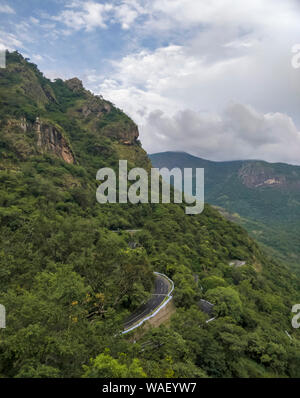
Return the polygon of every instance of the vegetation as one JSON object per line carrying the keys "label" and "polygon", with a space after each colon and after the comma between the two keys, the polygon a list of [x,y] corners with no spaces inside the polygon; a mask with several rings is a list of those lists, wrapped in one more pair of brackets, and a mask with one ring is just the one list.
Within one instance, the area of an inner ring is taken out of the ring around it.
{"label": "vegetation", "polygon": [[[87,120],[75,110],[91,98],[87,91],[74,92],[62,81],[50,82],[33,66],[16,53],[8,54],[7,70],[1,70],[0,87],[1,112],[0,146],[0,303],[6,306],[8,328],[0,330],[0,377],[296,377],[300,376],[300,346],[299,333],[291,327],[291,306],[299,301],[299,279],[284,265],[280,266],[265,254],[241,227],[227,220],[207,204],[202,215],[186,216],[183,206],[175,204],[113,204],[101,205],[96,202],[96,172],[101,166],[116,168],[120,152],[130,160],[130,165],[150,167],[145,154],[138,143],[126,146],[93,123],[103,116],[89,115]],[[175,282],[174,299],[176,310],[169,325],[146,330],[134,344],[132,334],[121,335],[125,318],[144,301],[148,299],[153,287],[153,270],[167,274]],[[51,151],[40,152],[36,146],[36,134],[30,123],[35,115],[57,124],[68,139],[76,156],[76,163],[70,165]],[[208,316],[200,311],[198,303],[201,298],[213,301],[216,320],[206,324]],[[120,110],[113,110],[113,123],[125,123],[135,125]],[[228,265],[231,259],[245,260],[247,265],[238,268]],[[24,131],[15,123],[25,117],[29,127]],[[29,78],[34,92],[22,89]],[[141,229],[132,238],[126,229]],[[134,250],[129,247],[133,238],[138,245]],[[107,103],[99,97],[99,106]],[[105,117],[105,124],[109,126],[109,117]]]}
{"label": "vegetation", "polygon": [[300,226],[299,222],[300,216],[300,167],[281,163],[270,163],[253,160],[241,161],[215,162],[195,157],[186,153],[170,152],[152,154],[150,157],[155,167],[180,167],[205,168],[205,199],[210,203],[219,207],[221,212],[227,217],[243,226],[254,239],[258,240],[269,253],[280,262],[287,264],[300,275],[300,247],[299,242]]}

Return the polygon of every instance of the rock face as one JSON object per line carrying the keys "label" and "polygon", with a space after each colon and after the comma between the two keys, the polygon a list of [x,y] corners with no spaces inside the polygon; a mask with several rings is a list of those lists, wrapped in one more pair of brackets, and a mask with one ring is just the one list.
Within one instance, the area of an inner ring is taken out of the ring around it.
{"label": "rock face", "polygon": [[89,129],[95,132],[113,139],[124,145],[134,145],[139,137],[138,127],[129,119],[123,119],[121,123],[116,116],[117,111],[121,115],[121,112],[116,110],[110,102],[105,100],[100,96],[94,95],[83,87],[82,81],[75,77],[69,80],[65,81],[65,83],[72,92],[76,93],[80,93],[84,96],[84,101],[79,101],[74,107],[69,110],[69,116],[72,117],[79,118],[88,125]]}
{"label": "rock face", "polygon": [[30,122],[27,121],[25,117],[23,117],[19,119],[11,119],[7,120],[6,125],[9,129],[13,129],[18,128],[22,130],[22,132],[27,133],[25,132],[29,131],[32,126],[31,126]]}
{"label": "rock face", "polygon": [[[48,153],[53,154],[68,163],[76,163],[74,154],[69,144],[61,131],[50,122],[42,121],[37,117],[34,123],[23,117],[19,119],[8,119],[2,131],[2,136],[5,137],[10,148],[13,148],[20,158],[25,159],[37,153]],[[34,142],[30,141],[29,137],[31,137],[33,132]]]}
{"label": "rock face", "polygon": [[84,104],[76,109],[76,110],[80,117],[86,118],[90,116],[95,116],[93,117],[99,118],[103,116],[105,114],[110,112],[111,110],[111,106],[106,102],[94,96],[92,96],[87,100],[86,100]]}
{"label": "rock face", "polygon": [[[1,103],[0,130],[2,142],[3,154],[7,159],[16,157],[23,161],[40,154],[51,154],[69,163],[77,163],[75,154],[85,146],[89,156],[109,157],[118,156],[121,150],[123,158],[130,158],[134,164],[139,161],[144,164],[147,158],[138,141],[139,132],[137,127],[130,117],[100,95],[95,95],[84,87],[82,81],[75,77],[65,81],[57,79],[53,82],[43,76],[36,66],[17,53],[7,53],[7,67],[0,70],[0,77],[5,79],[8,90],[0,90]],[[69,142],[69,137],[76,137],[73,143]],[[77,146],[82,134],[82,145]]]}
{"label": "rock face", "polygon": [[267,186],[280,186],[286,184],[286,179],[284,176],[276,175],[272,169],[268,169],[264,167],[257,165],[249,163],[242,166],[238,173],[239,177],[244,185],[250,188],[255,188]]}
{"label": "rock face", "polygon": [[75,77],[75,78],[70,79],[65,81],[65,83],[69,88],[71,90],[74,92],[80,92],[84,90],[83,84],[81,80]]}
{"label": "rock face", "polygon": [[41,122],[38,117],[34,124],[34,128],[36,132],[37,138],[37,147],[43,152],[49,152],[54,154],[62,159],[67,163],[75,164],[75,157],[72,150],[60,131],[54,126],[46,122]]}
{"label": "rock face", "polygon": [[122,138],[123,139],[122,143],[127,145],[131,145],[135,143],[137,140],[139,136],[139,134],[138,127],[136,126],[129,132],[127,131]]}
{"label": "rock face", "polygon": [[139,135],[138,127],[130,125],[131,126],[116,126],[112,125],[107,128],[103,130],[104,135],[117,139],[121,144],[126,145],[134,145],[138,139]]}

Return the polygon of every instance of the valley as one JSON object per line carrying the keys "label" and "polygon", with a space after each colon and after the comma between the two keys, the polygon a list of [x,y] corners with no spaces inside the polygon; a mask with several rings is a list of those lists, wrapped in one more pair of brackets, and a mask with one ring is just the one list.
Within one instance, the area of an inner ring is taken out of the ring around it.
{"label": "valley", "polygon": [[158,168],[167,167],[171,169],[176,166],[182,169],[186,167],[205,168],[205,201],[215,206],[225,217],[243,226],[253,238],[259,241],[271,255],[275,256],[280,262],[287,263],[296,272],[300,272],[300,171],[300,167],[281,163],[271,163],[255,160],[215,162],[195,157],[186,153],[174,152],[165,152],[165,153],[149,155],[153,165]]}

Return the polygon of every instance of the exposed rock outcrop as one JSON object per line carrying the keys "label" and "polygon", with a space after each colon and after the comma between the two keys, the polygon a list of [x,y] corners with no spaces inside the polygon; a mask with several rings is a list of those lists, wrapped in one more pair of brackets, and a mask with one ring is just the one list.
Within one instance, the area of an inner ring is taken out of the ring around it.
{"label": "exposed rock outcrop", "polygon": [[6,122],[6,126],[10,129],[20,129],[25,133],[31,129],[32,125],[31,123],[27,121],[25,117],[21,117],[20,119],[8,119]]}
{"label": "exposed rock outcrop", "polygon": [[133,124],[123,125],[115,124],[117,125],[111,124],[112,125],[108,126],[102,130],[103,134],[107,136],[115,139],[119,141],[119,143],[123,144],[124,145],[131,145],[135,144],[139,136],[139,132],[137,126]]}
{"label": "exposed rock outcrop", "polygon": [[76,77],[65,81],[65,83],[69,88],[71,91],[75,92],[79,92],[84,91],[84,89],[82,81]]}
{"label": "exposed rock outcrop", "polygon": [[[81,149],[76,146],[81,137],[89,156],[97,156],[101,158],[119,156],[120,151],[123,157],[131,160],[132,164],[148,164],[149,160],[137,141],[139,134],[137,127],[130,117],[112,103],[106,100],[100,95],[95,95],[84,87],[82,81],[76,77],[67,80],[57,79],[53,82],[43,76],[35,64],[31,63],[15,51],[7,54],[7,67],[0,71],[0,76],[6,79],[9,89],[2,93],[5,119],[0,120],[0,126],[3,142],[3,155],[7,159],[15,157],[25,160],[38,154],[52,154],[69,163],[76,163],[75,157],[70,139],[75,138],[74,147],[80,153]],[[34,118],[40,114],[41,120]]]}
{"label": "exposed rock outcrop", "polygon": [[[34,154],[34,148],[28,134],[32,128],[32,124],[24,118],[18,119],[11,118],[4,121],[2,121],[1,132],[1,137],[8,151],[12,151],[16,154],[19,159],[25,159]],[[5,156],[7,154],[2,154]]]}
{"label": "exposed rock outcrop", "polygon": [[[124,145],[131,145],[135,144],[139,136],[138,127],[128,118],[120,117],[122,112],[120,110],[116,110],[110,102],[105,100],[100,96],[94,95],[83,87],[82,81],[75,77],[65,82],[69,89],[76,93],[81,93],[85,96],[85,101],[80,101],[72,108],[70,108],[68,113],[70,117],[80,118],[82,120],[86,123],[91,131],[115,139]],[[108,115],[112,112],[114,112],[113,116]]]}
{"label": "exposed rock outcrop", "polygon": [[243,184],[249,188],[254,188],[270,186],[280,186],[285,184],[286,180],[285,176],[275,174],[273,169],[264,167],[258,164],[249,163],[244,165],[243,165],[238,174]]}
{"label": "exposed rock outcrop", "polygon": [[43,152],[49,152],[54,154],[62,159],[67,163],[75,164],[75,157],[71,148],[67,141],[59,129],[50,123],[46,122],[41,122],[38,117],[34,124],[34,128],[36,132],[37,138],[37,147]]}
{"label": "exposed rock outcrop", "polygon": [[104,101],[97,97],[93,96],[91,96],[84,104],[76,109],[77,113],[81,116],[85,118],[89,117],[91,115],[97,117],[95,118],[99,118],[103,115],[110,112],[111,110],[111,106],[108,102]]}

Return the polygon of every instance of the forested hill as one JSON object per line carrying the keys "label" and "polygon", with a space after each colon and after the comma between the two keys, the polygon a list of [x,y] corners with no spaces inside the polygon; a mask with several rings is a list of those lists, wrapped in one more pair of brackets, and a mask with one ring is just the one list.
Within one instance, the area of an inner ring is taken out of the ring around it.
{"label": "forested hill", "polygon": [[299,239],[300,231],[300,166],[296,166],[282,163],[272,163],[256,160],[248,160],[217,162],[196,157],[187,153],[177,152],[166,152],[149,155],[155,167],[167,167],[171,169],[175,167],[183,168],[188,167],[199,167],[205,169],[205,198],[207,202],[225,209],[229,217],[247,229],[250,235],[266,246],[274,257],[289,265],[300,275],[300,243]]}
{"label": "forested hill", "polygon": [[[100,205],[96,200],[96,171],[102,167],[117,168],[119,159],[127,159],[130,166],[152,167],[138,139],[138,129],[133,121],[108,101],[85,90],[78,79],[49,81],[34,65],[15,52],[7,54],[7,67],[0,70],[0,301],[6,308],[6,329],[0,329],[0,376],[5,377],[242,377],[299,376],[300,362],[299,330],[291,328],[292,306],[299,301],[299,280],[284,265],[278,266],[272,259],[268,258],[242,228],[228,221],[208,205],[201,215],[186,216],[183,205],[167,204],[112,204]],[[174,299],[176,312],[168,324],[146,331],[135,345],[131,335],[121,335],[125,318],[148,298],[153,286],[153,271],[165,273],[175,282]],[[208,316],[200,311],[198,302],[202,298],[214,303],[214,321],[206,323]],[[125,229],[140,229],[134,236],[135,245]],[[233,259],[247,262],[242,266],[232,265]]]}

